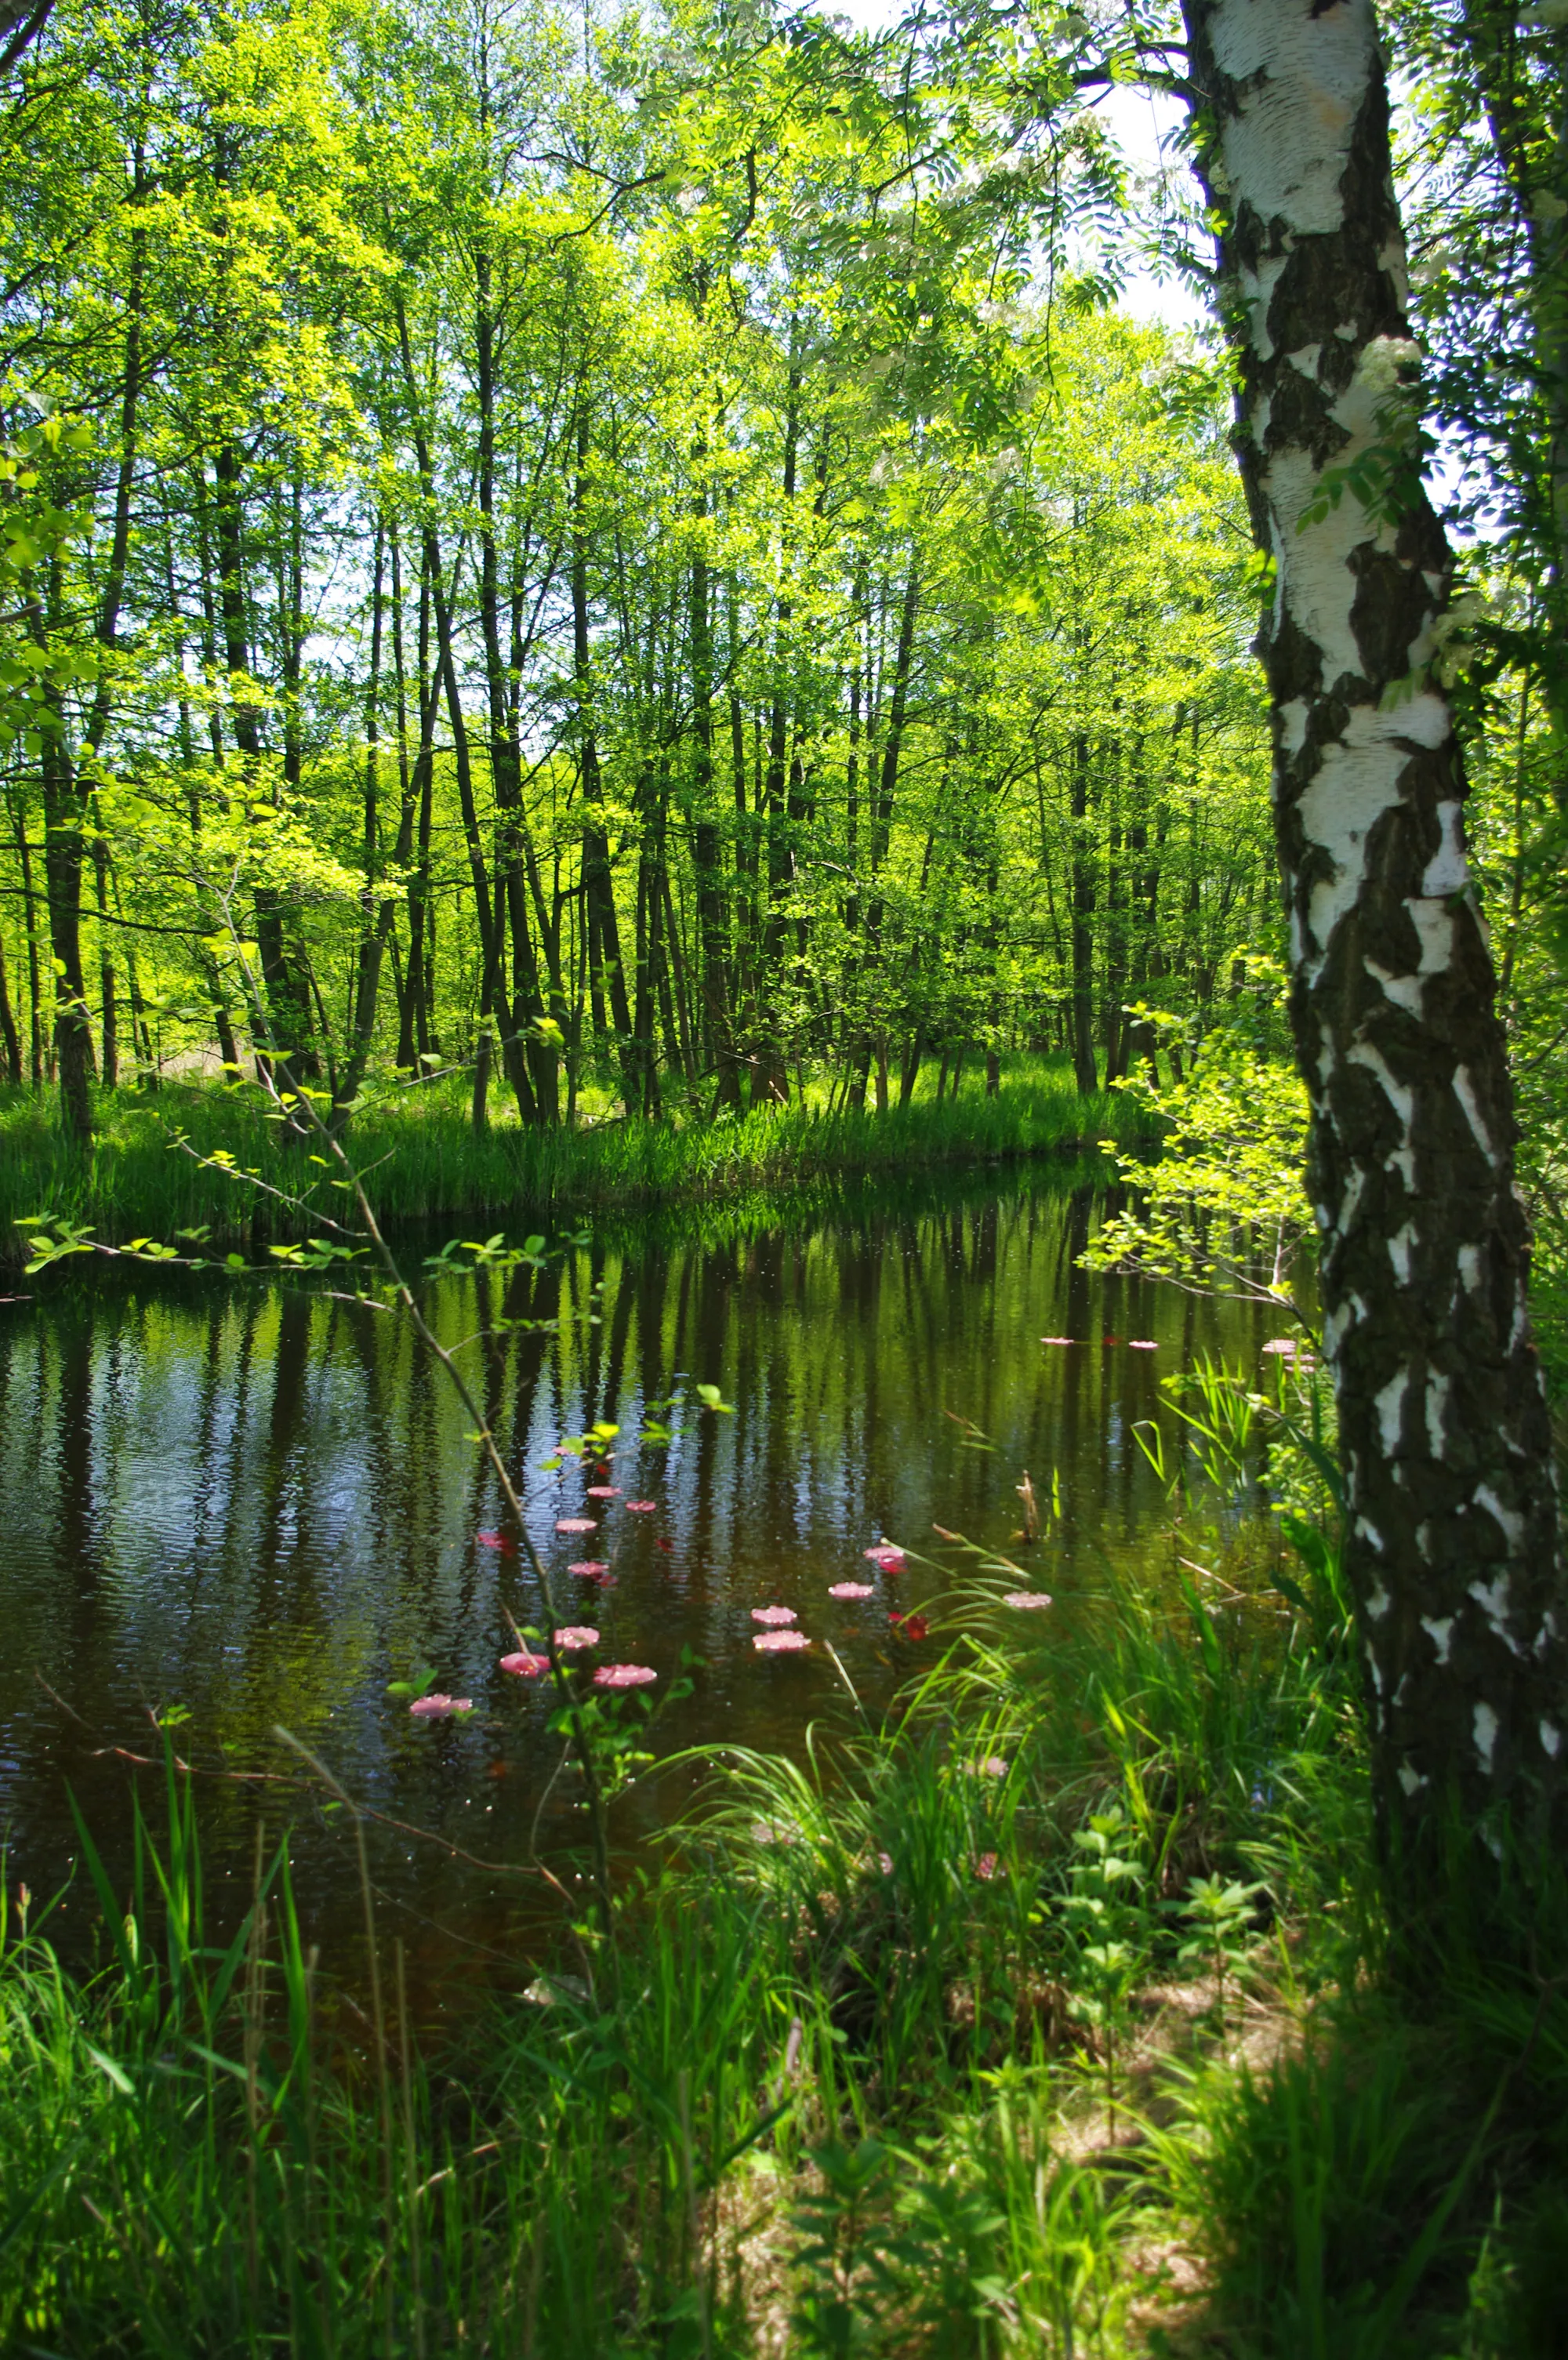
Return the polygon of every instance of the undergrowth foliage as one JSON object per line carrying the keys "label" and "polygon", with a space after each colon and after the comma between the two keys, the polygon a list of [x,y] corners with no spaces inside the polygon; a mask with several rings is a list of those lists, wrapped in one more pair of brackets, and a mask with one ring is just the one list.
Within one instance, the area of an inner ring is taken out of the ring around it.
{"label": "undergrowth foliage", "polygon": [[[461,1098],[462,1081],[374,1091],[355,1117],[351,1139],[357,1167],[376,1173],[376,1201],[383,1219],[517,1218],[519,1205],[547,1221],[572,1208],[642,1207],[964,1160],[1088,1149],[1107,1130],[1130,1145],[1141,1119],[1130,1102],[1105,1091],[1082,1098],[1065,1063],[1021,1055],[1009,1058],[998,1095],[916,1098],[882,1115],[827,1107],[825,1088],[790,1105],[684,1125],[622,1117],[549,1130],[497,1125],[475,1134]],[[31,1094],[0,1087],[0,1260],[37,1261],[32,1238],[125,1248],[144,1233],[164,1251],[199,1259],[227,1251],[267,1262],[270,1249],[307,1241],[328,1217],[343,1218],[343,1199],[330,1173],[257,1087],[167,1086],[151,1100],[105,1098],[94,1146],[85,1157],[64,1134],[53,1108]]]}

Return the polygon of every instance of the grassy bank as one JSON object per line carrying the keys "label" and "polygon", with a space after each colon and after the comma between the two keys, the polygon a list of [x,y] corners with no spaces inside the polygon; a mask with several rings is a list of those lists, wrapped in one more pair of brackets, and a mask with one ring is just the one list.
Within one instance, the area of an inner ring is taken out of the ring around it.
{"label": "grassy bank", "polygon": [[1270,2355],[1280,2360],[1524,2360],[1562,2351],[1554,2287],[1568,2183],[1568,2008],[1557,1965],[1561,1896],[1536,1887],[1541,1978],[1511,1980],[1460,1955],[1416,2008],[1385,1974],[1348,1635],[1331,1580],[1279,1560],[1270,1534],[1188,1507],[1133,1576],[1035,1614],[1005,1605],[1018,1570],[961,1554],[925,1674],[887,1728],[867,1727],[849,1699],[801,1763],[730,1754],[658,1883],[623,1901],[615,1937],[564,1931],[555,1964],[455,2044],[423,2054],[405,2012],[400,1954],[372,1940],[379,1964],[349,2045],[330,2037],[281,1852],[258,1874],[256,1907],[226,1948],[204,1940],[191,1786],[170,1773],[160,1858],[131,1900],[103,1889],[103,1972],[74,1981],[12,1902],[0,1965],[0,2346],[48,2355]]}
{"label": "grassy bank", "polygon": [[[552,1221],[569,1216],[806,1185],[819,1180],[898,1175],[916,1168],[1081,1149],[1103,1136],[1132,1137],[1136,1112],[1118,1093],[1081,1096],[1062,1062],[1018,1056],[1007,1061],[999,1095],[988,1099],[977,1085],[938,1104],[927,1087],[906,1107],[877,1112],[828,1112],[826,1085],[785,1108],[712,1121],[597,1119],[572,1129],[526,1130],[512,1121],[474,1134],[460,1082],[383,1095],[354,1118],[348,1142],[360,1167],[376,1166],[374,1194],[387,1220]],[[329,1214],[340,1207],[325,1174],[299,1149],[286,1146],[253,1096],[208,1086],[168,1086],[157,1094],[101,1094],[96,1142],[85,1157],[60,1132],[55,1099],[16,1090],[0,1091],[0,1253],[22,1259],[17,1223],[45,1211],[92,1228],[105,1243],[142,1235],[170,1241],[181,1229],[204,1229],[224,1249],[306,1235],[310,1225],[246,1185],[203,1167],[198,1159],[221,1149],[278,1187],[307,1193]]]}

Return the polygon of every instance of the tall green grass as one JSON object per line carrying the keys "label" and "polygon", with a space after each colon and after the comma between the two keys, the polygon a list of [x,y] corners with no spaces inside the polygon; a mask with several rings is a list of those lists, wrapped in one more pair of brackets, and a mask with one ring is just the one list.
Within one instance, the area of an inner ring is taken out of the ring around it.
{"label": "tall green grass", "polygon": [[[539,1130],[502,1121],[475,1135],[460,1087],[447,1083],[380,1096],[354,1119],[348,1144],[361,1168],[376,1165],[376,1203],[385,1219],[548,1220],[580,1212],[715,1199],[837,1179],[1085,1148],[1103,1136],[1131,1142],[1135,1109],[1116,1092],[1082,1097],[1061,1061],[1018,1056],[1008,1060],[997,1097],[919,1098],[886,1113],[828,1109],[823,1087],[786,1107],[707,1121],[695,1115],[659,1122],[604,1118],[578,1127]],[[106,1243],[142,1234],[170,1242],[183,1229],[201,1229],[224,1248],[307,1235],[310,1224],[245,1183],[202,1167],[200,1157],[228,1149],[239,1165],[336,1215],[343,1199],[304,1147],[286,1144],[252,1095],[209,1085],[169,1085],[155,1095],[100,1094],[96,1142],[84,1157],[61,1132],[53,1098],[0,1089],[0,1254],[21,1259],[17,1222],[45,1211],[92,1227]]]}

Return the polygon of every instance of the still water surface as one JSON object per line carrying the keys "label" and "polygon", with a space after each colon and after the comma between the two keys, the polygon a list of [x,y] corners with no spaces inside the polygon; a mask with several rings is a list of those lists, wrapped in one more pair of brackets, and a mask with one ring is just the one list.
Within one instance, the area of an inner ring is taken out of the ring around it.
{"label": "still water surface", "polygon": [[[925,1549],[933,1521],[1010,1549],[1023,1469],[1046,1498],[1059,1482],[1063,1522],[1029,1567],[1042,1587],[1069,1587],[1135,1541],[1160,1501],[1131,1429],[1160,1408],[1160,1381],[1205,1349],[1256,1362],[1267,1329],[1251,1315],[1075,1269],[1094,1210],[1087,1194],[1037,1165],[999,1194],[992,1174],[701,1233],[650,1229],[572,1254],[541,1275],[433,1280],[426,1310],[449,1345],[504,1318],[560,1320],[554,1333],[515,1328],[465,1350],[571,1617],[602,1632],[596,1656],[654,1666],[667,1686],[689,1646],[703,1664],[660,1743],[793,1746],[836,1690],[826,1639],[874,1708],[922,1660],[887,1621],[940,1585],[933,1572],[881,1573],[862,1553],[882,1535]],[[521,1557],[478,1541],[503,1521],[445,1380],[396,1320],[299,1284],[241,1289],[152,1281],[126,1289],[77,1289],[0,1310],[0,1817],[13,1879],[52,1892],[78,1852],[68,1797],[74,1792],[122,1885],[132,1770],[114,1748],[147,1752],[149,1709],[179,1709],[181,1752],[214,1768],[295,1770],[271,1733],[287,1725],[355,1797],[486,1862],[523,1863],[537,1813],[541,1848],[558,1859],[575,1833],[570,1773],[545,1792],[560,1750],[545,1731],[550,1698],[497,1667],[538,1605]],[[402,1936],[428,2007],[527,1955],[541,1929],[539,1888],[379,1825],[369,1841],[385,1928]],[[201,1787],[208,1885],[220,1919],[249,1891],[257,1807],[272,1831],[292,1819],[295,1883],[309,1932],[331,1962],[352,1968],[360,1913],[352,1841],[343,1822],[297,1794],[211,1779]],[[603,1418],[621,1426],[607,1480],[656,1512],[584,1497],[593,1468],[539,1470],[557,1441]],[[464,1724],[419,1724],[385,1689],[422,1662],[476,1710]],[[734,1415],[681,1408],[668,1447],[637,1448],[645,1404],[713,1382]],[[791,1606],[816,1645],[797,1657],[757,1655],[753,1607]],[[666,1780],[618,1806],[629,1846],[681,1799]],[[580,1558],[609,1561],[615,1586],[593,1588],[564,1569]],[[85,1883],[69,1896],[61,1935],[94,1914]],[[827,1597],[830,1583],[866,1579],[875,1594],[855,1606]],[[558,1518],[593,1515],[591,1535],[557,1536]]]}

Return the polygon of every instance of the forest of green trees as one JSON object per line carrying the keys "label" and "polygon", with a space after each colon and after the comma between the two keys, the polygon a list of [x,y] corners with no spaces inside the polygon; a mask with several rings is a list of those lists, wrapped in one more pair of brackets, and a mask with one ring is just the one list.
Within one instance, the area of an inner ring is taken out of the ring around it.
{"label": "forest of green trees", "polygon": [[[266,1045],[346,1107],[373,1066],[473,1065],[475,1120],[502,1089],[529,1124],[616,1102],[641,1114],[780,1101],[817,1072],[839,1103],[884,1105],[1011,1045],[1069,1053],[1083,1089],[1153,1048],[1144,1004],[1205,1022],[1247,948],[1277,948],[1264,692],[1250,654],[1262,582],[1228,448],[1228,372],[1206,341],[1116,315],[1116,238],[1138,193],[1093,111],[1054,124],[1030,115],[1027,71],[966,56],[916,82],[907,46],[815,18],[779,29],[749,8],[666,21],[492,0],[451,7],[284,5],[218,11],[152,1],[120,10],[60,5],[15,82],[3,207],[8,738],[0,880],[0,1061],[12,1082],[59,1083],[67,1128],[90,1134],[93,1088],[234,1067]],[[1517,663],[1475,706],[1484,818],[1510,1003],[1530,969],[1545,735]],[[1504,557],[1473,590],[1519,608]]]}
{"label": "forest of green trees", "polygon": [[0,1029],[13,1081],[59,1080],[70,1125],[91,1129],[90,1090],[243,1063],[255,1031],[345,1104],[368,1064],[472,1063],[481,1118],[491,1071],[528,1123],[567,1120],[589,1087],[639,1112],[778,1101],[824,1065],[842,1101],[878,1104],[1010,1044],[1070,1052],[1082,1087],[1121,1074],[1141,1047],[1137,1003],[1202,1014],[1229,986],[1236,949],[1273,941],[1265,701],[1250,654],[1258,581],[1225,437],[1225,373],[1193,340],[1115,316],[1088,233],[1116,169],[1087,129],[1064,145],[1029,137],[999,100],[962,120],[910,102],[894,55],[819,23],[780,43],[754,14],[667,27],[528,5],[202,10],[59,8],[9,122],[4,241],[10,533],[4,679],[15,709],[0,862]]}

